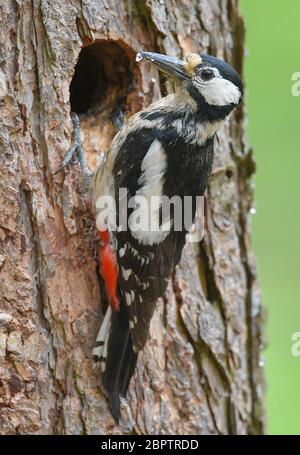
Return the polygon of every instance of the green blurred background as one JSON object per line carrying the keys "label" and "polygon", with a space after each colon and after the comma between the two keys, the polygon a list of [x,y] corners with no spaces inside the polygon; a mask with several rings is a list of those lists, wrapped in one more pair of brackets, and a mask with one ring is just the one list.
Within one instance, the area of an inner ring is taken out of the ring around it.
{"label": "green blurred background", "polygon": [[248,55],[245,60],[245,75],[247,84],[248,136],[250,144],[254,147],[257,164],[257,173],[255,177],[255,196],[257,213],[253,218],[253,242],[258,261],[260,280],[263,293],[263,301],[268,310],[268,321],[267,332],[269,345],[265,353],[266,364],[267,388],[268,433],[273,434],[300,434],[300,357],[293,357],[291,353],[291,333],[300,332],[300,215],[299,209],[300,163],[300,97],[293,97],[291,91],[293,73],[300,72],[300,0],[240,0],[240,9],[245,19],[247,33],[246,38],[246,46]]}

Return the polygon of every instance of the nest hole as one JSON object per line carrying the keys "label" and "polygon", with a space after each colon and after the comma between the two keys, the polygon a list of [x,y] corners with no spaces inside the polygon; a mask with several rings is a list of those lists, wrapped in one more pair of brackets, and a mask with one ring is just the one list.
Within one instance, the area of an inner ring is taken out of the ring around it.
{"label": "nest hole", "polygon": [[137,89],[140,75],[134,64],[135,58],[135,52],[123,43],[115,41],[99,41],[83,48],[80,53],[70,87],[70,104],[71,110],[79,115],[83,140],[89,164],[93,168],[101,152],[106,152],[116,132],[122,125],[126,116],[131,114],[139,109],[141,104]]}

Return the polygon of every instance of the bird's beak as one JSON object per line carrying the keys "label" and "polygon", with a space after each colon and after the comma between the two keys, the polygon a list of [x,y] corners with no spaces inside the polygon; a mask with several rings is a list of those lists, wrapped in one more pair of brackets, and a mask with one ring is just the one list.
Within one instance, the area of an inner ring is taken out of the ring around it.
{"label": "bird's beak", "polygon": [[188,75],[185,69],[184,63],[183,61],[171,56],[156,53],[148,52],[138,52],[136,56],[136,61],[139,62],[144,59],[149,61],[156,65],[159,69],[165,73],[170,76],[176,77],[178,79],[187,79]]}

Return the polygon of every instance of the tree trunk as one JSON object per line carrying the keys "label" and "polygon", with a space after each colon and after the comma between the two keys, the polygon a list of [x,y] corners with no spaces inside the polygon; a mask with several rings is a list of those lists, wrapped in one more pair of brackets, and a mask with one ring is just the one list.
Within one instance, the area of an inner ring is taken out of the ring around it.
{"label": "tree trunk", "polygon": [[251,176],[255,169],[251,152],[245,147],[242,108],[233,116],[219,135],[213,172],[208,190],[207,232],[201,243],[187,245],[164,298],[159,301],[151,326],[151,336],[139,359],[136,374],[131,382],[127,402],[122,403],[122,420],[119,427],[114,426],[100,383],[99,374],[93,371],[91,351],[102,317],[101,303],[97,270],[94,225],[87,193],[78,164],[54,176],[71,142],[70,109],[81,114],[82,133],[91,169],[97,165],[99,154],[106,151],[123,115],[127,117],[159,96],[165,85],[152,65],[135,63],[135,52],[142,49],[180,55],[195,52],[206,52],[225,59],[242,73],[244,29],[235,0],[1,0],[0,5],[0,146],[0,201],[1,205],[0,222],[0,418],[2,434],[215,434],[264,433],[264,384],[260,357],[263,344],[261,324],[262,314],[255,262],[250,249],[249,220],[252,198]]}

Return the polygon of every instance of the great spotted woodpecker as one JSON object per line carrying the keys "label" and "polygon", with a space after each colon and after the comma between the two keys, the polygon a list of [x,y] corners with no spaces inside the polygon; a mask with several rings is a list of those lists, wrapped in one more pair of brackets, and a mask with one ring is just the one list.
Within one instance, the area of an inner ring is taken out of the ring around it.
{"label": "great spotted woodpecker", "polygon": [[[157,299],[164,294],[172,271],[180,259],[189,226],[182,225],[182,229],[175,229],[174,210],[165,219],[162,214],[162,203],[163,197],[184,199],[188,195],[192,200],[192,220],[196,210],[195,198],[204,194],[213,163],[214,145],[216,134],[226,118],[241,102],[243,95],[242,81],[236,71],[228,64],[214,56],[193,54],[183,60],[151,52],[139,52],[136,61],[145,59],[151,62],[173,82],[174,92],[154,103],[131,117],[114,138],[106,159],[94,175],[91,187],[94,204],[99,210],[98,201],[109,194],[116,202],[114,209],[116,222],[114,228],[102,218],[98,226],[101,245],[99,253],[100,269],[105,285],[109,305],[97,338],[93,353],[95,361],[101,363],[103,384],[108,396],[109,406],[116,423],[120,416],[120,396],[125,396],[136,365],[138,353],[145,345],[148,335],[149,327]],[[156,222],[156,228],[133,229],[129,222],[130,218],[139,219],[148,213],[149,203]],[[121,222],[120,210],[126,204],[125,226]],[[127,189],[126,197],[119,198],[120,189]],[[76,147],[64,161],[63,166],[67,164]],[[83,152],[80,145],[77,151],[80,159]],[[142,197],[146,204],[135,200]],[[156,201],[153,208],[151,204],[152,198]],[[130,198],[134,198],[134,204],[129,203]],[[168,229],[162,229],[167,223]]]}

